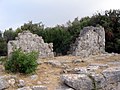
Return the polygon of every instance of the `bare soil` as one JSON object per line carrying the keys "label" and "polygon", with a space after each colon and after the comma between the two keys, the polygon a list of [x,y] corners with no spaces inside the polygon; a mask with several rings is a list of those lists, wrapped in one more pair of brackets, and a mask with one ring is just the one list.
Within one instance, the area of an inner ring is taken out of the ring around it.
{"label": "bare soil", "polygon": [[[1,77],[3,75],[14,75],[18,77],[18,79],[21,79],[25,81],[26,82],[26,86],[41,85],[47,86],[48,88],[48,90],[55,90],[55,88],[59,86],[60,80],[60,76],[63,72],[64,68],[60,67],[55,67],[49,64],[43,63],[39,65],[36,71],[35,75],[39,75],[38,76],[35,80],[33,80],[29,77],[32,75],[25,75],[17,73],[18,74],[13,74],[9,73],[9,74],[4,71],[4,69],[3,65],[0,65],[0,73]],[[113,60],[113,62],[117,61],[120,62],[120,55],[109,55],[103,56],[105,55],[101,56],[103,55],[95,55],[97,56],[93,56],[86,58],[82,59],[82,58],[74,56],[61,56],[53,58],[47,59],[38,59],[43,62],[50,60],[60,61],[63,60],[63,61],[66,60],[72,60],[70,61],[79,59],[83,60],[79,63],[72,63],[74,62],[67,63],[68,66],[72,68],[79,67],[85,67],[89,65],[90,64],[96,63],[101,64],[108,64],[108,62],[112,62]],[[7,90],[14,90],[18,87],[12,87]],[[108,66],[113,67],[117,65],[112,65],[112,64]],[[98,70],[98,72],[101,72],[101,70]]]}

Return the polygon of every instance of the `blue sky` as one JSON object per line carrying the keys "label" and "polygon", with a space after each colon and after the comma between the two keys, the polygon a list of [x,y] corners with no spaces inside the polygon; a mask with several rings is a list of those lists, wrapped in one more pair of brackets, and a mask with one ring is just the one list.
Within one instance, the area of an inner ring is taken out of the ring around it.
{"label": "blue sky", "polygon": [[64,24],[69,20],[73,21],[72,20],[76,17],[80,17],[79,18],[86,16],[90,16],[94,14],[98,11],[101,12],[105,10],[114,9],[120,9],[120,0],[0,0],[0,30],[2,30],[2,31],[11,27],[14,29],[18,27],[19,27],[25,23],[32,20],[34,22],[32,23],[43,22],[44,25],[45,23],[45,26],[54,26],[58,24]]}

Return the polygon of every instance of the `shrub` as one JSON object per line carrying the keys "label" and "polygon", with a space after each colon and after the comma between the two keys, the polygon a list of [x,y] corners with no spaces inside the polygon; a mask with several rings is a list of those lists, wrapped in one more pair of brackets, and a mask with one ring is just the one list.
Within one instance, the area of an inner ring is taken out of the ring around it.
{"label": "shrub", "polygon": [[25,53],[23,52],[19,49],[15,50],[12,54],[12,56],[8,59],[4,65],[5,66],[5,70],[11,72],[16,73],[17,72],[27,74],[35,72],[36,69],[38,64],[37,65],[37,61],[38,53],[36,52]]}

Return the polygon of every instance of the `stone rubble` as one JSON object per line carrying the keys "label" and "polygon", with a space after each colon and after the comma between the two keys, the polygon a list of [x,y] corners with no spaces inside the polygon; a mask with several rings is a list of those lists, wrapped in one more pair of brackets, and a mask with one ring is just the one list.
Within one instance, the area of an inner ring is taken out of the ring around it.
{"label": "stone rubble", "polygon": [[28,86],[26,87],[19,88],[16,90],[33,90]]}
{"label": "stone rubble", "polygon": [[78,67],[73,69],[74,74],[87,74],[88,72],[87,68],[85,67]]}
{"label": "stone rubble", "polygon": [[47,90],[47,87],[45,86],[41,86],[43,85],[39,86],[41,85],[37,86],[33,86],[32,89],[33,90]]}
{"label": "stone rubble", "polygon": [[50,60],[45,63],[52,65],[54,67],[61,67],[62,63],[58,61]]}
{"label": "stone rubble", "polygon": [[67,75],[62,75],[61,78],[62,82],[63,82],[70,87],[71,87],[76,90],[92,90],[94,88],[92,82],[92,81],[87,75],[83,74],[65,74]]}
{"label": "stone rubble", "polygon": [[120,67],[110,67],[104,70],[100,73],[99,74],[97,73],[87,73],[71,74],[64,74],[61,76],[61,80],[64,84],[69,86],[70,87],[75,89],[76,90],[120,90]]}
{"label": "stone rubble", "polygon": [[89,65],[88,68],[96,67],[101,68],[108,68],[110,66],[107,64],[103,64],[93,63]]}
{"label": "stone rubble", "polygon": [[[40,74],[42,70],[43,75],[48,75],[47,77],[41,80],[38,73],[33,74],[27,77],[30,81],[26,81],[26,79],[24,78],[18,78],[18,76],[16,75],[8,75],[0,76],[0,90],[11,90],[11,88],[15,90],[51,90],[49,84],[50,86],[52,82],[52,77],[50,80],[49,75],[52,74],[60,80],[55,87],[53,86],[56,89],[51,89],[54,90],[120,90],[120,66],[119,62],[120,62],[118,57],[114,58],[111,59],[114,55],[110,55],[110,53],[107,57],[107,53],[106,55],[101,55],[87,58],[84,62],[84,59],[73,59],[69,61],[69,59],[66,63],[66,57],[65,59],[57,60],[55,59],[42,61],[42,64],[45,65],[45,64],[56,69],[61,69],[59,72],[55,73],[54,72],[56,71],[52,70],[48,71],[50,72],[45,71],[40,68]],[[101,60],[100,63],[99,62],[97,59],[97,57],[101,57],[104,56],[106,61],[105,62],[101,62],[104,59],[99,59]],[[110,65],[111,61],[113,63],[117,63],[117,67],[116,65],[112,66]],[[79,66],[79,64],[83,64],[86,63],[88,64],[84,66]],[[95,59],[95,61],[88,62],[89,60],[93,60],[91,59]],[[32,82],[32,84],[30,85],[28,84]],[[74,66],[72,67],[71,64],[76,66]],[[110,57],[110,61],[108,58]],[[63,67],[64,65],[64,69]],[[107,59],[109,60],[106,60]]]}
{"label": "stone rubble", "polygon": [[30,78],[30,80],[37,80],[38,79],[38,75],[31,75]]}
{"label": "stone rubble", "polygon": [[[63,84],[62,87],[60,84],[59,88],[54,89],[57,90],[120,90],[120,66],[119,61],[111,62],[106,63],[108,64],[92,63],[91,62],[93,59],[97,61],[101,60],[105,60],[107,58],[111,56],[115,56],[119,55],[114,53],[110,54],[106,53],[105,50],[105,33],[104,28],[100,27],[96,27],[90,26],[89,27],[85,27],[80,33],[79,37],[76,40],[74,44],[73,46],[72,44],[71,51],[72,55],[79,56],[80,56],[80,58],[75,60],[58,60],[60,61],[52,60],[42,61],[38,61],[38,64],[48,64],[52,66],[53,67],[62,69],[63,71],[62,73],[55,75],[58,76],[60,78],[61,82],[59,82]],[[33,34],[28,31],[24,31],[24,32],[18,34],[18,37],[16,37],[16,40],[10,41],[8,43],[8,57],[10,57],[13,51],[14,50],[19,48],[23,50],[25,52],[38,51],[39,53],[39,58],[43,58],[54,57],[53,50],[53,44],[51,43],[44,43],[44,41],[42,38],[35,34]],[[29,86],[26,85],[26,81],[25,81],[21,79],[20,80],[15,76],[1,76],[0,79],[0,90],[4,90],[12,86],[12,87],[17,86],[18,89],[15,90],[48,90],[50,89],[46,86],[51,83],[47,77],[45,80],[39,81],[36,80],[38,80],[39,76],[37,75],[31,75],[29,78],[31,81],[37,81],[37,83],[37,85]],[[83,63],[85,62],[90,63],[86,66],[82,67],[74,67],[74,68],[70,66],[71,63],[77,66],[77,64]],[[115,67],[111,67],[111,64],[118,65]],[[45,72],[41,71],[45,74],[49,74],[46,72]],[[95,55],[99,55],[100,56],[95,56]],[[51,71],[51,73],[53,72],[55,71]],[[82,58],[87,57],[84,59]],[[98,71],[101,70],[100,72]]]}
{"label": "stone rubble", "polygon": [[9,84],[5,78],[4,77],[0,77],[0,90],[3,90],[9,88]]}
{"label": "stone rubble", "polygon": [[24,52],[28,52],[35,51],[39,52],[39,58],[54,57],[53,48],[53,44],[51,43],[45,43],[43,39],[41,39],[43,38],[38,36],[38,35],[30,33],[30,31],[23,31],[23,32],[18,34],[18,37],[16,37],[16,40],[9,41],[8,44],[8,57],[10,57],[12,52],[16,49],[20,49],[19,48],[23,50]]}
{"label": "stone rubble", "polygon": [[14,87],[15,83],[16,83],[15,79],[11,78],[12,79],[8,80],[9,85],[10,85]]}
{"label": "stone rubble", "polygon": [[17,86],[20,87],[24,87],[26,85],[24,80],[20,80],[19,79],[18,84]]}
{"label": "stone rubble", "polygon": [[75,90],[72,88],[67,86],[62,83],[54,90]]}
{"label": "stone rubble", "polygon": [[120,65],[120,61],[112,61],[108,62],[109,65],[113,65],[118,66]]}

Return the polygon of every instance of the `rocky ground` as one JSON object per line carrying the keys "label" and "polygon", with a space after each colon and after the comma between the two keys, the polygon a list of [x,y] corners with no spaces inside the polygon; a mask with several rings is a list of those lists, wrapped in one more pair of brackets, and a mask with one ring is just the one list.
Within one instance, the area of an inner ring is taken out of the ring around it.
{"label": "rocky ground", "polygon": [[4,68],[2,64],[0,66],[0,90],[43,90],[120,90],[120,84],[119,86],[120,80],[120,55],[118,54],[113,54],[104,54],[93,56],[87,57],[89,58],[83,58],[72,56],[62,56],[53,58],[45,59],[39,59],[38,62],[39,65],[37,69],[35,74],[31,75],[13,74],[9,73],[9,74],[4,71]]}

